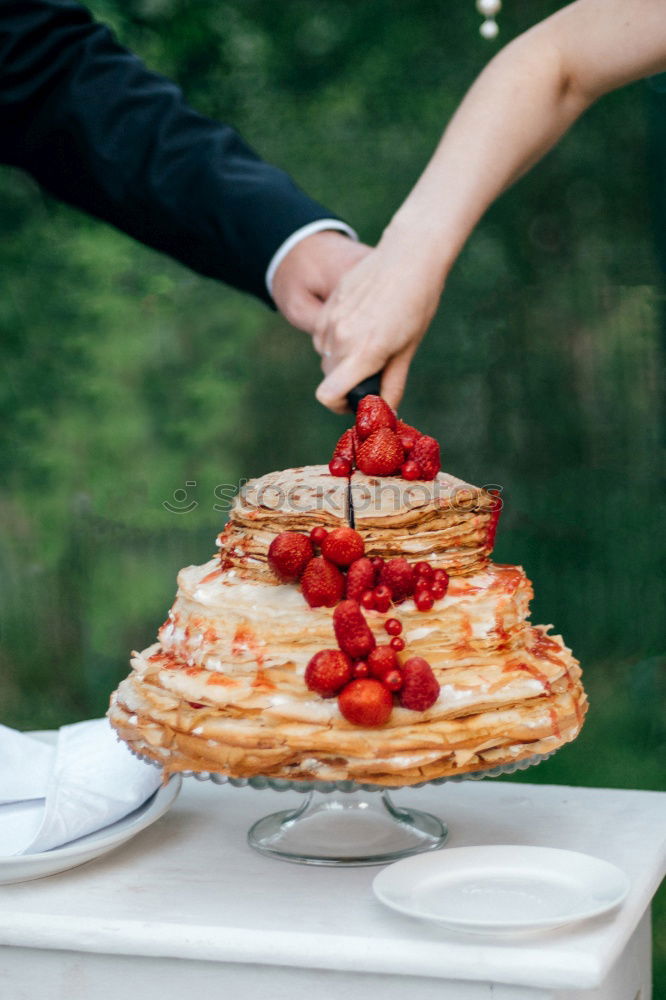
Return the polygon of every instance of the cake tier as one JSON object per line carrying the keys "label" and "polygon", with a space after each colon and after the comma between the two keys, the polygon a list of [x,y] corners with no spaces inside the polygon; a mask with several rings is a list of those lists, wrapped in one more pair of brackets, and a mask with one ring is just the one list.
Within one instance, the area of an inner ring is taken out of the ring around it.
{"label": "cake tier", "polygon": [[240,491],[232,507],[227,525],[218,538],[221,565],[228,569],[233,567],[242,578],[275,582],[275,577],[267,562],[268,549],[274,537],[282,531],[303,531],[306,524],[308,531],[318,525],[329,529],[349,524],[349,483],[347,479],[332,477],[326,465],[285,470],[268,474],[258,479],[250,480]]}
{"label": "cake tier", "polygon": [[[323,699],[307,690],[303,678],[306,664],[316,651],[334,646],[331,609],[309,609],[296,587],[243,581],[235,570],[222,571],[214,562],[180,571],[178,597],[155,645],[133,658],[133,671],[115,695],[108,715],[119,733],[136,751],[162,764],[167,772],[182,770],[218,771],[234,777],[261,775],[308,780],[359,780],[391,785],[408,784],[483,768],[549,751],[574,738],[581,726],[586,704],[578,665],[560,639],[547,636],[545,629],[524,624],[532,589],[521,568],[493,565],[471,577],[452,580],[446,596],[429,612],[419,613],[411,600],[399,606],[408,653],[427,657],[441,685],[440,699],[425,713],[395,707],[387,726],[367,730],[349,724],[340,714],[336,699]],[[372,611],[366,616],[379,642],[386,641],[384,615]]]}
{"label": "cake tier", "polygon": [[356,471],[351,480],[332,477],[325,466],[309,466],[268,475],[251,481],[242,489],[231,510],[228,524],[219,537],[221,566],[236,569],[240,577],[261,581],[276,581],[267,561],[268,548],[275,535],[283,531],[311,529],[317,525],[331,528],[350,523],[363,536],[367,555],[391,558],[398,553],[411,561],[426,559],[436,568],[443,568],[452,575],[470,575],[487,565],[491,553],[494,498],[486,491],[441,472],[434,480],[410,482],[398,477],[371,478]]}
{"label": "cake tier", "polygon": [[450,575],[466,575],[476,573],[488,563],[493,545],[493,510],[497,501],[486,490],[473,486],[445,473],[439,473],[434,480],[412,482],[393,477],[377,478],[355,472],[351,480],[350,495],[354,526],[363,538],[367,556],[389,559],[398,553],[411,561],[426,560],[434,567],[446,569]]}

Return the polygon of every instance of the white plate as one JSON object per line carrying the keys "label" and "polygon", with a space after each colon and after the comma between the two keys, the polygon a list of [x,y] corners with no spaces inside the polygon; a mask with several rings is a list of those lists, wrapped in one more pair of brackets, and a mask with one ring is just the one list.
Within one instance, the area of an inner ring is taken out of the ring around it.
{"label": "white plate", "polygon": [[[120,820],[96,832],[89,834],[61,847],[45,852],[28,855],[0,856],[0,884],[8,884],[32,880],[67,870],[99,857],[120,846],[161,817],[171,806],[179,793],[182,782],[180,775],[174,775],[166,786],[159,789],[137,809]],[[44,731],[29,734],[46,742],[54,742],[56,734]]]}
{"label": "white plate", "polygon": [[552,928],[605,913],[620,904],[629,890],[629,879],[618,867],[595,857],[565,850],[528,846],[506,846],[502,845],[455,848],[407,858],[383,870],[372,883],[375,894],[383,904],[408,915],[438,922],[450,928],[473,933],[511,933]]}

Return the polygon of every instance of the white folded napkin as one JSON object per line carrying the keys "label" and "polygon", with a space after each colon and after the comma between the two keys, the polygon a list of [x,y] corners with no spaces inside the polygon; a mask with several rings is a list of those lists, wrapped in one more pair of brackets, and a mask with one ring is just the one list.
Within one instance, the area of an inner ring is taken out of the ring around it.
{"label": "white folded napkin", "polygon": [[4,726],[0,726],[0,856],[31,854],[49,850],[110,825],[138,808],[161,785],[161,775],[158,769],[135,758],[117,738],[106,719],[95,719],[63,727],[59,730],[56,744],[52,746]]}

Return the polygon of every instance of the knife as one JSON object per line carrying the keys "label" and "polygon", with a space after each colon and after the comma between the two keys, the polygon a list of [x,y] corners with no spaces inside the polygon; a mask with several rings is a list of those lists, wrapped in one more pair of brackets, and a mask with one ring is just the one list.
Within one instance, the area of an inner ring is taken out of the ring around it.
{"label": "knife", "polygon": [[381,371],[369,377],[350,390],[346,398],[351,409],[355,414],[362,398],[368,395],[380,395],[381,385]]}

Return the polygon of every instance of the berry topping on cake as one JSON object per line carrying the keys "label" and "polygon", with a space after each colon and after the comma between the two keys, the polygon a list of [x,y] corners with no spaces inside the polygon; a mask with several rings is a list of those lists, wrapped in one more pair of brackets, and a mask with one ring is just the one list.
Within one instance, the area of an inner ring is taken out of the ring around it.
{"label": "berry topping on cake", "polygon": [[310,532],[310,538],[313,544],[317,546],[321,546],[322,542],[326,537],[328,533],[326,529],[322,526],[315,526]]}
{"label": "berry topping on cake", "polygon": [[[346,596],[361,603],[364,595],[366,591],[372,592],[375,580],[375,570],[370,559],[363,557],[352,562],[347,571],[347,577]],[[373,602],[372,606],[374,606],[374,597]]]}
{"label": "berry topping on cake", "polygon": [[326,649],[318,652],[312,657],[307,666],[305,673],[305,681],[308,688],[323,697],[331,697],[337,694],[353,677],[351,659],[339,649]]}
{"label": "berry topping on cake", "polygon": [[405,640],[400,636],[393,636],[391,639],[389,644],[394,651],[399,652],[403,651],[405,647]]}
{"label": "berry topping on cake", "polygon": [[434,571],[431,565],[426,561],[419,561],[413,566],[418,577],[421,577],[428,580],[434,577]]}
{"label": "berry topping on cake", "polygon": [[391,592],[387,586],[383,584],[381,584],[374,588],[374,609],[382,613],[388,611],[391,604],[392,596]]}
{"label": "berry topping on cake", "polygon": [[366,610],[374,610],[375,606],[375,599],[374,590],[370,589],[364,591],[361,597],[360,602],[361,606]]}
{"label": "berry topping on cake", "polygon": [[391,671],[398,669],[399,666],[396,654],[390,645],[378,645],[370,654],[367,661],[370,675],[378,679],[383,680],[385,675]]}
{"label": "berry topping on cake", "polygon": [[369,676],[369,667],[367,661],[359,660],[354,663],[353,668],[353,677],[356,679],[361,678],[365,678]]}
{"label": "berry topping on cake", "polygon": [[376,395],[367,395],[361,399],[358,405],[356,416],[356,430],[360,440],[365,440],[375,431],[385,428],[395,431],[397,423],[396,415],[384,399]]}
{"label": "berry topping on cake", "polygon": [[271,543],[268,552],[268,562],[275,573],[283,581],[292,581],[301,577],[307,565],[314,555],[312,544],[308,536],[298,532],[286,531],[277,535]]}
{"label": "berry topping on cake", "polygon": [[395,692],[399,691],[402,687],[404,681],[403,676],[400,670],[395,669],[388,672],[383,678],[383,682],[390,691]]}
{"label": "berry topping on cake", "polygon": [[356,444],[357,444],[355,428],[348,428],[342,435],[335,446],[332,458],[341,458],[347,461],[352,465],[354,463]]}
{"label": "berry topping on cake", "polygon": [[398,619],[394,618],[389,618],[384,624],[385,631],[391,636],[395,636],[399,635],[402,631],[402,623]]}
{"label": "berry topping on cake", "polygon": [[433,595],[429,589],[418,589],[414,596],[414,602],[418,610],[421,612],[429,611],[432,607],[434,603],[434,599]]}
{"label": "berry topping on cake", "polygon": [[433,480],[440,468],[440,458],[439,445],[435,439],[423,434],[416,428],[399,419],[384,399],[376,395],[369,395],[362,398],[358,406],[355,425],[344,432],[336,444],[329,466],[332,476],[349,477],[355,468],[370,476],[388,476],[400,474],[405,480]]}
{"label": "berry topping on cake", "polygon": [[346,720],[355,725],[365,727],[377,727],[385,725],[391,714],[393,703],[392,693],[382,682],[369,678],[352,680],[342,691],[338,697],[338,706],[341,713]]}
{"label": "berry topping on cake", "polygon": [[357,464],[362,473],[373,476],[385,476],[395,474],[400,468],[404,459],[404,451],[396,434],[386,426],[373,432],[359,447],[357,455]]}
{"label": "berry topping on cake", "polygon": [[322,556],[318,556],[311,559],[307,565],[301,579],[301,590],[308,604],[312,607],[334,607],[343,598],[345,586],[344,577],[339,568]]}
{"label": "berry topping on cake", "polygon": [[349,527],[340,527],[329,531],[321,544],[322,555],[341,567],[347,567],[364,555],[364,545],[362,537],[356,531]]}
{"label": "berry topping on cake", "polygon": [[421,468],[418,463],[412,460],[407,460],[401,467],[401,474],[404,479],[410,481],[419,480],[422,476]]}
{"label": "berry topping on cake", "polygon": [[366,658],[375,647],[375,639],[361,611],[359,604],[353,600],[345,600],[337,605],[333,614],[333,625],[336,638],[340,649],[354,659]]}
{"label": "berry topping on cake", "polygon": [[415,656],[408,659],[402,666],[403,685],[400,691],[399,698],[402,707],[416,711],[424,711],[431,707],[439,698],[440,686],[429,663],[422,657]]}
{"label": "berry topping on cake", "polygon": [[421,471],[421,478],[425,480],[431,480],[435,478],[441,467],[440,448],[439,444],[435,438],[425,435],[421,435],[417,440],[409,453],[409,459],[417,463]]}
{"label": "berry topping on cake", "polygon": [[417,439],[421,436],[418,430],[403,421],[398,419],[397,421],[396,432],[405,451],[405,452],[409,452],[414,445]]}
{"label": "berry topping on cake", "polygon": [[400,556],[386,561],[380,571],[380,582],[389,588],[394,603],[400,603],[413,594],[416,577],[415,571],[409,562]]}
{"label": "berry topping on cake", "polygon": [[334,457],[329,463],[329,470],[332,476],[336,477],[347,478],[351,475],[352,469],[352,464],[349,460],[339,457]]}

